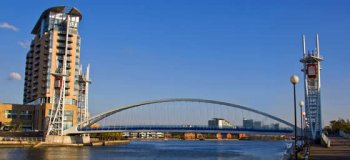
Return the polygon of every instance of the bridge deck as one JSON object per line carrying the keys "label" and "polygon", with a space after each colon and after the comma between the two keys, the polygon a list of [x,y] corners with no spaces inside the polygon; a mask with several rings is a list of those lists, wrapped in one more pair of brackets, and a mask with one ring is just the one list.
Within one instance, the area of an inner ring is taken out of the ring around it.
{"label": "bridge deck", "polygon": [[341,137],[329,137],[331,141],[331,146],[330,148],[326,148],[320,145],[315,145],[311,146],[310,151],[310,159],[338,159],[350,159],[350,139],[346,139]]}
{"label": "bridge deck", "polygon": [[[240,128],[234,127],[236,128],[222,128],[203,126],[199,126],[193,125],[195,126],[112,126],[96,128],[88,128],[90,127],[78,129],[78,133],[89,133],[110,132],[187,132],[208,133],[242,133],[263,134],[284,134],[282,135],[294,133],[293,132],[293,130],[289,129],[256,129]],[[76,134],[74,133],[68,133],[71,134]]]}

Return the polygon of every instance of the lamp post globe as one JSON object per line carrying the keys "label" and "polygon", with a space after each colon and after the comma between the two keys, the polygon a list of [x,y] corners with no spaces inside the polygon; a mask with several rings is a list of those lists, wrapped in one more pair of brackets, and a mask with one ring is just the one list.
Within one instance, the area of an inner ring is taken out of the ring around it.
{"label": "lamp post globe", "polygon": [[296,75],[292,75],[290,79],[290,82],[295,85],[296,84],[299,82],[299,77]]}
{"label": "lamp post globe", "polygon": [[295,159],[298,159],[297,154],[298,153],[297,148],[297,131],[298,133],[297,128],[297,122],[296,105],[296,85],[299,81],[299,77],[297,75],[293,75],[290,77],[290,81],[293,85],[294,101],[294,155]]}
{"label": "lamp post globe", "polygon": [[300,101],[299,104],[300,107],[303,107],[305,105],[304,101]]}

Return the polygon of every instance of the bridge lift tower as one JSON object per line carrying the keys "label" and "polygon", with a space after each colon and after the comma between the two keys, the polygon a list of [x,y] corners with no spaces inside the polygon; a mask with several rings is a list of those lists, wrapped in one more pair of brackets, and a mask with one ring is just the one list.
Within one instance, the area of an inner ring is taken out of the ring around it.
{"label": "bridge lift tower", "polygon": [[303,52],[303,56],[300,62],[303,63],[303,67],[302,71],[304,74],[304,78],[305,100],[305,106],[306,116],[309,123],[308,136],[314,140],[320,139],[322,132],[322,125],[321,102],[321,78],[320,74],[321,69],[320,62],[324,60],[320,55],[318,33],[316,36],[316,49],[310,52],[306,53],[305,35],[303,35],[302,40]]}
{"label": "bridge lift tower", "polygon": [[88,119],[89,115],[88,108],[88,89],[89,85],[91,82],[89,76],[90,65],[88,63],[85,74],[82,73],[82,67],[80,67],[79,80],[78,78],[79,87],[78,106],[79,117],[78,118],[78,123],[82,122]]}

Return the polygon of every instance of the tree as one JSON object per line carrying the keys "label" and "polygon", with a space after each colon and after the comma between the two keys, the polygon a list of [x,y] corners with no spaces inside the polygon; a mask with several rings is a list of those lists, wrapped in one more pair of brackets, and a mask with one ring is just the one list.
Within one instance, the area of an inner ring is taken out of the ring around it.
{"label": "tree", "polygon": [[349,119],[345,120],[340,118],[338,120],[334,120],[330,121],[330,125],[325,127],[325,130],[329,132],[328,133],[338,134],[340,130],[347,132],[350,132],[350,123]]}

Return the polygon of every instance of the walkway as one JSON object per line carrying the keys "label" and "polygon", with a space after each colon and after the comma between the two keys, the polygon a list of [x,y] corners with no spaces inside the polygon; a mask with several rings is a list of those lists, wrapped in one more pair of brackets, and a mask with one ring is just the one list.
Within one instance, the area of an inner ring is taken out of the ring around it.
{"label": "walkway", "polygon": [[320,145],[315,145],[311,146],[310,153],[310,159],[337,159],[341,160],[350,159],[350,139],[346,139],[341,137],[329,137],[331,141],[331,146],[330,148],[326,148]]}

